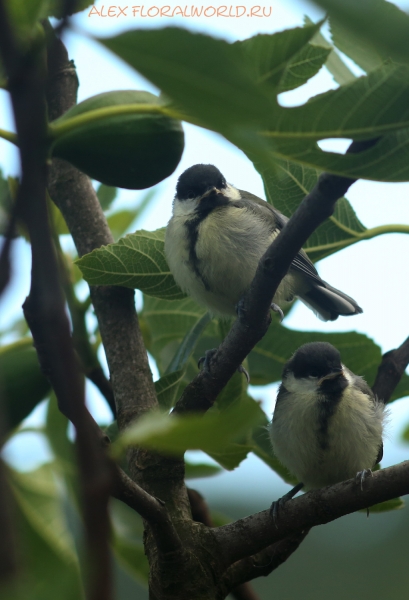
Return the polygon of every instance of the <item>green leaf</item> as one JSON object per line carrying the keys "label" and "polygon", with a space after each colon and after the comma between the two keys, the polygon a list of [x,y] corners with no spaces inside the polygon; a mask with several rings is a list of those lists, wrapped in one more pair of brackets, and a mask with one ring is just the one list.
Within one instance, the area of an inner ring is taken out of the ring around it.
{"label": "green leaf", "polygon": [[66,235],[71,233],[68,228],[64,218],[61,212],[54,202],[53,202],[48,195],[48,208],[51,218],[54,230],[57,235]]}
{"label": "green leaf", "polygon": [[77,457],[73,442],[68,437],[68,432],[69,420],[59,411],[57,400],[54,392],[52,392],[48,404],[45,425],[43,431],[54,455],[53,469],[64,482],[69,498],[77,509],[80,510],[82,499],[78,476]]}
{"label": "green leaf", "polygon": [[281,159],[286,159],[314,168],[340,175],[355,178],[371,179],[377,181],[383,181],[396,182],[409,180],[409,129],[401,129],[401,130],[381,137],[374,146],[357,154],[340,154],[321,150],[314,141],[284,141],[270,140],[269,144],[272,160]]}
{"label": "green leaf", "polygon": [[208,313],[204,313],[186,334],[181,343],[174,357],[168,366],[166,372],[170,373],[184,367],[195,349],[199,339],[212,319],[211,315]]}
{"label": "green leaf", "polygon": [[0,382],[5,419],[8,429],[14,429],[47,395],[52,387],[41,371],[36,351],[33,346],[32,338],[25,338],[0,349]]}
{"label": "green leaf", "polygon": [[211,465],[203,463],[192,463],[185,460],[185,479],[191,479],[209,477],[216,475],[222,472],[221,468],[215,465]]}
{"label": "green leaf", "polygon": [[97,187],[96,193],[100,203],[103,210],[107,210],[115,199],[119,190],[115,187],[109,186],[102,184]]}
{"label": "green leaf", "polygon": [[285,70],[280,81],[279,92],[283,92],[291,90],[304,84],[318,72],[327,60],[332,51],[331,49],[323,46],[311,44],[307,44],[304,48],[297,53],[292,61],[288,65]]}
{"label": "green leaf", "polygon": [[[219,395],[214,409],[222,412],[228,410],[247,410],[247,407],[252,407],[259,413],[256,422],[257,425],[265,420],[265,415],[259,404],[247,394],[248,384],[244,375],[240,373],[235,373]],[[228,443],[217,451],[207,451],[210,457],[216,461],[223,467],[228,470],[233,470],[246,458],[248,454],[253,448],[252,438],[253,424],[249,424],[249,427],[233,442]]]}
{"label": "green leaf", "polygon": [[261,385],[281,381],[281,377],[283,366],[300,346],[308,342],[324,341],[333,345],[340,351],[343,363],[356,374],[364,377],[370,386],[375,379],[378,367],[381,361],[381,350],[373,341],[365,335],[353,331],[342,333],[307,332],[290,330],[273,321],[267,333],[248,356],[249,371],[252,384]]}
{"label": "green leaf", "polygon": [[[405,504],[402,498],[395,498],[372,506],[368,509],[370,513],[381,513],[393,510],[397,510],[403,508]],[[366,509],[363,510],[366,512]]]}
{"label": "green leaf", "polygon": [[387,56],[395,61],[408,64],[409,60],[409,16],[395,5],[384,0],[339,0],[315,0],[318,4],[328,11],[332,21],[336,20],[353,33],[354,37],[358,36],[366,44],[370,50],[377,49],[381,56]]}
{"label": "green leaf", "polygon": [[114,212],[107,217],[108,224],[115,239],[116,240],[124,235],[131,227],[136,220],[140,218],[147,208],[152,208],[152,201],[157,193],[155,189],[150,189],[143,195],[141,199],[135,207],[127,210],[121,210]]}
{"label": "green leaf", "polygon": [[[62,5],[61,0],[47,0],[43,3],[47,8],[43,13],[42,18],[50,17],[60,18],[63,16],[62,11]],[[71,10],[68,14],[71,15],[80,12],[94,4],[94,0],[76,0]]]}
{"label": "green leaf", "polygon": [[331,35],[334,45],[342,52],[351,59],[362,69],[367,72],[377,69],[389,58],[388,53],[382,48],[377,45],[372,44],[369,40],[365,40],[362,36],[349,27],[347,27],[335,19],[330,20]]}
{"label": "green leaf", "polygon": [[76,263],[89,285],[118,285],[131,288],[138,288],[146,294],[160,298],[170,299],[183,298],[184,295],[176,284],[167,264],[164,253],[164,242],[165,228],[152,232],[141,230],[129,235],[115,243],[97,249],[79,259]]}
{"label": "green leaf", "polygon": [[52,600],[58,597],[62,600],[83,599],[84,595],[80,578],[79,564],[73,541],[65,520],[63,500],[50,465],[44,465],[33,472],[21,473],[9,469],[9,478],[15,501],[20,559],[24,569],[19,579],[21,590],[17,598],[28,598],[32,600]]}
{"label": "green leaf", "polygon": [[[312,40],[313,44],[317,44],[331,50],[326,63],[326,67],[332,75],[334,79],[340,86],[354,81],[356,77],[334,49],[332,45],[320,32],[317,32]],[[310,25],[313,23],[309,17],[305,15],[304,19],[305,25]]]}
{"label": "green leaf", "polygon": [[408,442],[409,442],[409,424],[403,431],[401,436],[403,441]]}
{"label": "green leaf", "polygon": [[112,498],[110,502],[110,508],[114,534],[112,542],[115,555],[121,565],[133,578],[145,585],[148,583],[149,567],[147,559],[144,552],[143,539],[143,526],[141,518],[137,513],[121,502]]}
{"label": "green leaf", "polygon": [[176,370],[160,378],[159,380],[155,382],[155,388],[159,405],[163,408],[171,408],[175,403],[178,398],[178,391],[184,376],[184,370]]}
{"label": "green leaf", "polygon": [[[200,307],[190,298],[186,296],[183,300],[167,301],[145,296],[143,309],[141,317],[146,333],[145,338],[149,352],[153,355],[161,373],[171,371],[179,360],[178,353],[183,340],[187,335],[186,350],[189,346],[189,332],[193,332],[191,341],[195,340],[196,324],[200,328],[199,322],[203,324],[201,320],[206,313],[206,309]],[[195,358],[202,350],[201,339],[211,340],[207,345],[206,349],[212,348],[214,336],[219,340],[217,325],[212,321],[206,328],[197,342],[194,358],[190,356],[189,361],[182,363],[188,367],[188,375],[197,373],[197,364],[195,364]],[[181,349],[181,356],[187,357]]]}
{"label": "green leaf", "polygon": [[[249,401],[252,403],[256,401],[249,397],[247,393],[248,387],[248,383],[246,378],[242,373],[236,372],[230,379],[217,398],[217,402],[216,406],[221,410],[224,410],[233,405],[233,403],[245,403]],[[260,419],[263,411],[260,408]]]}
{"label": "green leaf", "polygon": [[325,66],[330,73],[333,77],[336,82],[340,85],[344,85],[350,83],[356,79],[356,77],[343,61],[336,51],[333,48],[330,53],[326,62]]}
{"label": "green leaf", "polygon": [[192,415],[186,415],[182,416],[154,413],[141,417],[135,425],[131,425],[118,439],[112,446],[112,450],[115,456],[119,455],[130,445],[137,445],[176,455],[182,453],[187,449],[199,449],[209,453],[219,453],[224,451],[226,444],[248,429],[260,419],[260,406],[254,402],[238,403],[232,407],[218,414],[214,411],[207,412],[204,416]]}
{"label": "green leaf", "polygon": [[262,134],[270,140],[315,140],[327,138],[340,138],[367,139],[409,126],[409,66],[384,65],[371,73],[337,89],[328,91],[312,98],[304,105],[291,108],[275,107],[271,114],[269,130]]}
{"label": "green leaf", "polygon": [[254,81],[252,72],[239,46],[199,34],[176,28],[166,28],[158,30],[141,30],[124,33],[112,38],[99,39],[100,43],[107,47],[155,84],[180,107],[204,125],[213,129],[224,131],[237,127],[238,122],[242,128],[253,128],[260,121],[260,116],[270,113],[271,105],[266,92]]}
{"label": "green leaf", "polygon": [[4,235],[6,233],[8,225],[11,212],[11,208],[13,203],[12,198],[9,182],[8,180],[4,178],[1,168],[0,169],[0,235]]}
{"label": "green leaf", "polygon": [[44,432],[47,436],[47,439],[56,458],[64,463],[66,468],[76,472],[76,455],[73,444],[68,438],[68,434],[69,420],[59,411],[57,400],[53,391],[48,404]]}
{"label": "green leaf", "polygon": [[246,459],[248,454],[253,448],[253,446],[249,444],[229,443],[218,451],[207,451],[207,454],[221,465],[225,469],[231,471],[238,467],[242,461]]}
{"label": "green leaf", "polygon": [[5,5],[12,25],[22,38],[31,35],[36,22],[40,20],[47,0],[6,0]]}
{"label": "green leaf", "polygon": [[144,585],[148,585],[149,573],[149,566],[145,552],[143,543],[131,541],[124,537],[114,535],[113,542],[113,547],[116,557],[123,568],[135,579]]}
{"label": "green leaf", "polygon": [[108,224],[113,236],[116,241],[126,233],[136,219],[135,210],[120,210],[107,217]]}
{"label": "green leaf", "polygon": [[44,539],[62,559],[69,564],[77,565],[76,555],[72,538],[67,529],[62,505],[52,469],[50,464],[46,464],[33,471],[22,473],[11,469],[9,475],[16,500],[26,516]]}
{"label": "green leaf", "polygon": [[[322,22],[300,28],[290,29],[270,35],[258,35],[235,43],[243,52],[251,67],[257,83],[271,87],[276,95],[278,87],[282,91],[301,85],[317,72],[325,60],[328,52],[325,48],[320,51],[325,57],[322,62],[313,66],[311,60],[314,53],[308,43],[321,27]],[[315,53],[315,58],[319,61]]]}
{"label": "green leaf", "polygon": [[[310,168],[288,161],[279,160],[276,164],[276,169],[266,169],[259,165],[255,164],[263,178],[267,197],[270,203],[285,215],[290,217],[304,198],[314,187],[318,179],[320,172],[315,169]],[[312,261],[317,261],[336,252],[342,248],[359,241],[367,230],[359,220],[350,204],[345,197],[337,201],[333,215],[315,230],[308,240],[304,247]]]}

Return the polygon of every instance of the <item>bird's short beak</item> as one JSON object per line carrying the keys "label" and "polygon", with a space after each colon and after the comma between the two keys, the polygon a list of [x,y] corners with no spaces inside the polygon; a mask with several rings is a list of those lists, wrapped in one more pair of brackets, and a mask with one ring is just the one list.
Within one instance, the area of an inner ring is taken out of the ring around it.
{"label": "bird's short beak", "polygon": [[200,199],[200,201],[204,199],[210,195],[214,193],[217,194],[222,193],[220,190],[215,187],[211,187],[213,188],[210,188],[204,193]]}
{"label": "bird's short beak", "polygon": [[344,376],[344,372],[341,368],[340,370],[335,371],[328,374],[323,377],[318,381],[318,385],[320,385],[326,380],[330,380],[334,379],[338,377]]}

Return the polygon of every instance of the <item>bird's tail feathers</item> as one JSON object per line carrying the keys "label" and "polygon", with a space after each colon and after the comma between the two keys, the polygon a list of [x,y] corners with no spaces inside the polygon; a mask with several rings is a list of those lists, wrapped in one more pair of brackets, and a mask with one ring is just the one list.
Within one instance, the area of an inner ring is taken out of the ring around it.
{"label": "bird's tail feathers", "polygon": [[335,321],[340,315],[347,316],[363,313],[362,308],[357,304],[355,300],[327,283],[323,282],[324,285],[315,285],[300,298],[322,321]]}

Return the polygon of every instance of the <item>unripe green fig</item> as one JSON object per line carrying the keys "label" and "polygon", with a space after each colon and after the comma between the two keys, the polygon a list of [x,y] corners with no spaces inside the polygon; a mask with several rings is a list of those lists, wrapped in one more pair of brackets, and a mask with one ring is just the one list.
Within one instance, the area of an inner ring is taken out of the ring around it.
{"label": "unripe green fig", "polygon": [[[181,122],[163,114],[157,109],[164,105],[160,98],[148,92],[128,90],[108,92],[94,96],[75,106],[51,124],[51,135],[55,137],[52,149],[53,156],[67,160],[92,178],[107,185],[131,189],[143,189],[155,185],[173,173],[180,160],[184,146],[184,134]],[[97,119],[92,111],[114,107],[126,106],[123,113],[113,115],[106,114]],[[129,105],[135,105],[135,113],[132,109]]]}

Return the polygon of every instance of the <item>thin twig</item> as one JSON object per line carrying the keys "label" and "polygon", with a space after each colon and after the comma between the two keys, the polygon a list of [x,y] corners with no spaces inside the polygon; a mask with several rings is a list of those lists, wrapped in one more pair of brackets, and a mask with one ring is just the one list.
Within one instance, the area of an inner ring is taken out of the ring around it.
{"label": "thin twig", "polygon": [[166,509],[164,504],[149,494],[129,478],[123,470],[118,468],[117,473],[116,485],[112,494],[116,498],[122,501],[139,514],[149,523],[159,552],[163,554],[170,553],[176,553],[183,554],[184,549],[179,537]]}
{"label": "thin twig", "polygon": [[72,336],[75,348],[79,356],[81,363],[81,368],[86,377],[94,383],[106,400],[112,412],[114,418],[116,418],[116,409],[115,400],[111,384],[106,377],[98,359],[97,354],[90,341],[86,323],[86,319],[87,303],[80,302],[76,296],[74,286],[71,280],[69,269],[66,258],[61,247],[60,241],[53,222],[52,231],[54,244],[56,249],[62,283],[70,312],[72,324]]}
{"label": "thin twig", "polygon": [[389,401],[393,393],[409,363],[409,336],[401,345],[399,348],[389,351],[383,355],[381,364],[379,365],[375,382],[372,389],[376,396],[385,403]]}
{"label": "thin twig", "polygon": [[[239,584],[250,581],[258,577],[267,576],[283,564],[298,548],[310,530],[307,530],[295,533],[282,540],[271,545],[259,553],[236,562],[225,572],[220,583],[221,597],[224,598],[232,588],[234,588]],[[236,596],[237,600],[246,600],[241,596]]]}

